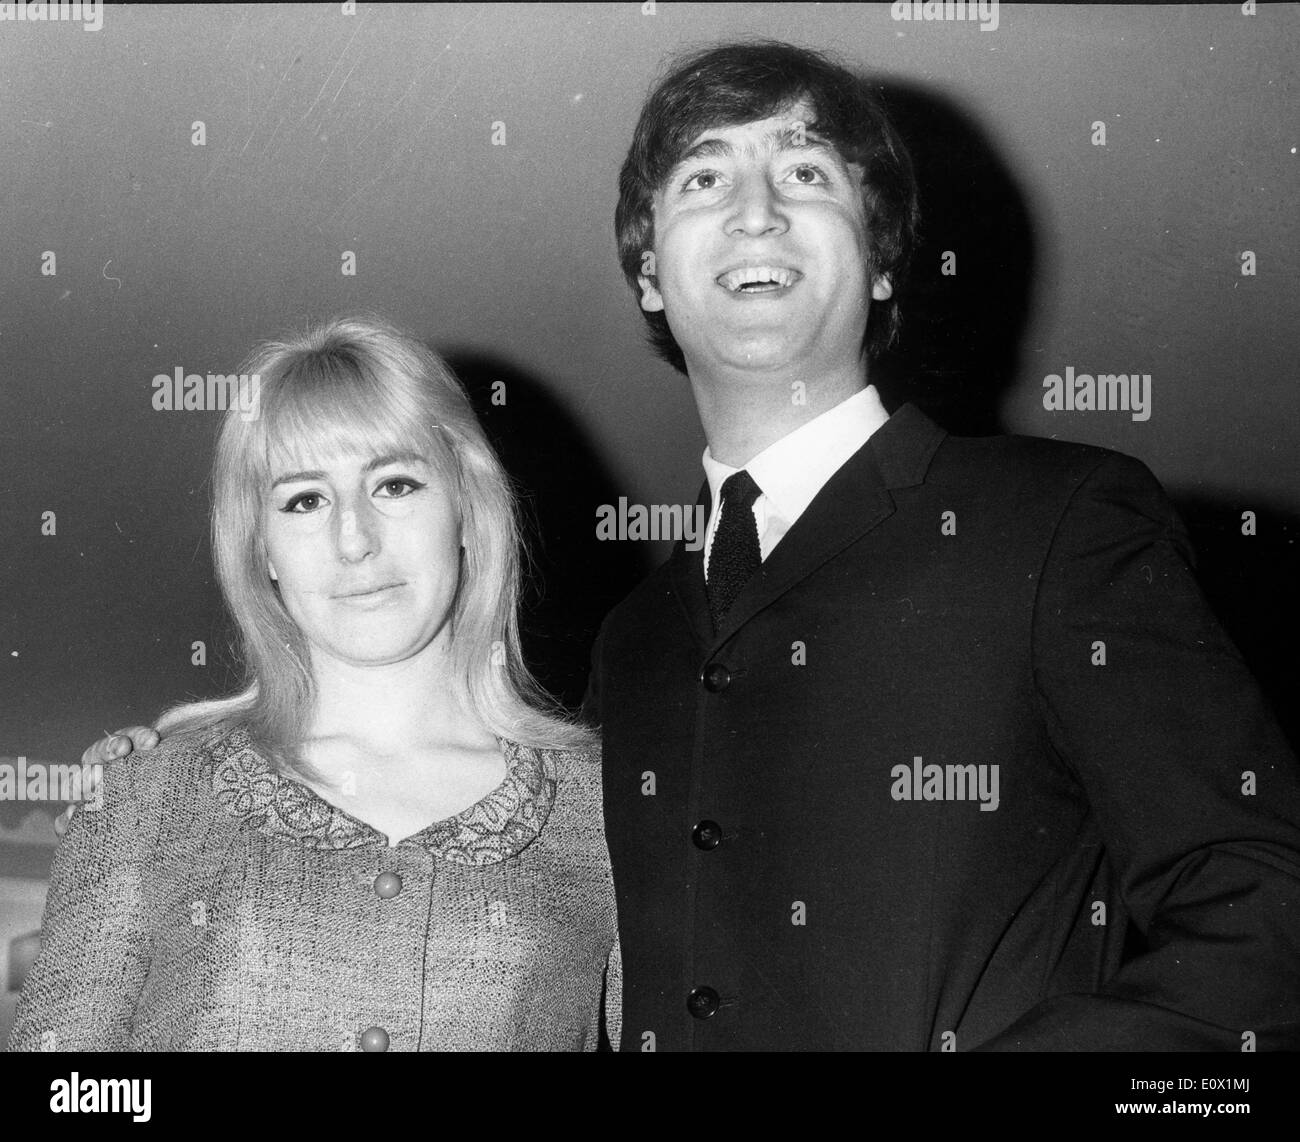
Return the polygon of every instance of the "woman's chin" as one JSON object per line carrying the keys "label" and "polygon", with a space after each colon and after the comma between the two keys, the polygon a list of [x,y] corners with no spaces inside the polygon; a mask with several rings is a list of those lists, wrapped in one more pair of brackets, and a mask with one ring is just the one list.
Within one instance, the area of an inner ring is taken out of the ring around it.
{"label": "woman's chin", "polygon": [[413,642],[409,639],[409,627],[401,639],[384,639],[380,638],[334,641],[315,644],[317,650],[336,663],[358,667],[375,667],[391,665],[417,658],[429,647],[429,641]]}

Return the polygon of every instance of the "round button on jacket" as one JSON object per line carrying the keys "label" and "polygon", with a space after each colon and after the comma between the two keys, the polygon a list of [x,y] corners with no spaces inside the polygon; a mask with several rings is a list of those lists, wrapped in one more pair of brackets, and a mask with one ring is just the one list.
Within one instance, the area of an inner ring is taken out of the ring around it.
{"label": "round button on jacket", "polygon": [[701,850],[710,851],[717,848],[721,841],[723,833],[722,828],[717,822],[710,820],[702,820],[692,829],[692,840],[695,846]]}
{"label": "round button on jacket", "polygon": [[725,689],[731,681],[731,675],[727,668],[720,663],[711,663],[704,667],[701,677],[705,689],[712,693],[717,693]]}
{"label": "round button on jacket", "polygon": [[691,1015],[699,1020],[708,1019],[716,1013],[720,1005],[720,997],[717,991],[707,986],[693,988],[687,998],[687,1006]]}
{"label": "round button on jacket", "polygon": [[402,888],[402,882],[400,876],[392,872],[384,872],[376,877],[373,885],[376,893],[382,899],[391,899],[397,896]]}
{"label": "round button on jacket", "polygon": [[363,1031],[361,1038],[361,1047],[364,1052],[387,1052],[389,1045],[389,1035],[383,1028],[375,1026]]}

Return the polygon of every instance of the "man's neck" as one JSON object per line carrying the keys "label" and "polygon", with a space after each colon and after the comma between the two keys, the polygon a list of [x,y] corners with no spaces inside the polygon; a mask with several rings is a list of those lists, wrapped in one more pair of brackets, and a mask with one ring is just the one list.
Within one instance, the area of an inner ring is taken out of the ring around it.
{"label": "man's neck", "polygon": [[794,383],[757,383],[747,378],[721,379],[712,377],[698,381],[692,374],[691,381],[701,421],[713,459],[732,467],[742,467],[769,446],[865,388],[868,383],[866,366],[858,366],[841,374],[807,379],[799,389]]}

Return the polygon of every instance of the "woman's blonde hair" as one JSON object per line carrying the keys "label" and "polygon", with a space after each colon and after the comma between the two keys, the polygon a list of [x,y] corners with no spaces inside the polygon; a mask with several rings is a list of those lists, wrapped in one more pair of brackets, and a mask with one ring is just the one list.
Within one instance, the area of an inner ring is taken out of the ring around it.
{"label": "woman's blonde hair", "polygon": [[534,747],[581,749],[594,745],[594,735],[544,693],[524,664],[518,630],[521,542],[516,502],[508,477],[484,433],[459,381],[437,354],[383,320],[369,316],[343,316],[259,346],[241,368],[258,395],[258,416],[231,405],[220,428],[213,470],[212,543],[217,574],[226,603],[237,625],[246,688],[234,696],[172,707],[157,722],[163,733],[245,727],[259,748],[280,766],[311,775],[298,753],[315,696],[305,641],[270,578],[262,518],[273,474],[307,451],[380,455],[410,451],[422,455],[448,481],[460,509],[464,552],[450,625],[453,680],[462,707],[496,735]]}

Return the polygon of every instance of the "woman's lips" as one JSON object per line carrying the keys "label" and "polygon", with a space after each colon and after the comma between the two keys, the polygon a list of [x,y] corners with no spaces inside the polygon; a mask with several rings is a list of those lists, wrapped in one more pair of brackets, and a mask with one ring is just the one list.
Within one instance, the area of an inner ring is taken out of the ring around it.
{"label": "woman's lips", "polygon": [[389,593],[405,585],[401,583],[390,583],[371,588],[363,588],[357,591],[336,595],[335,599],[346,603],[359,604],[380,601],[388,597]]}

